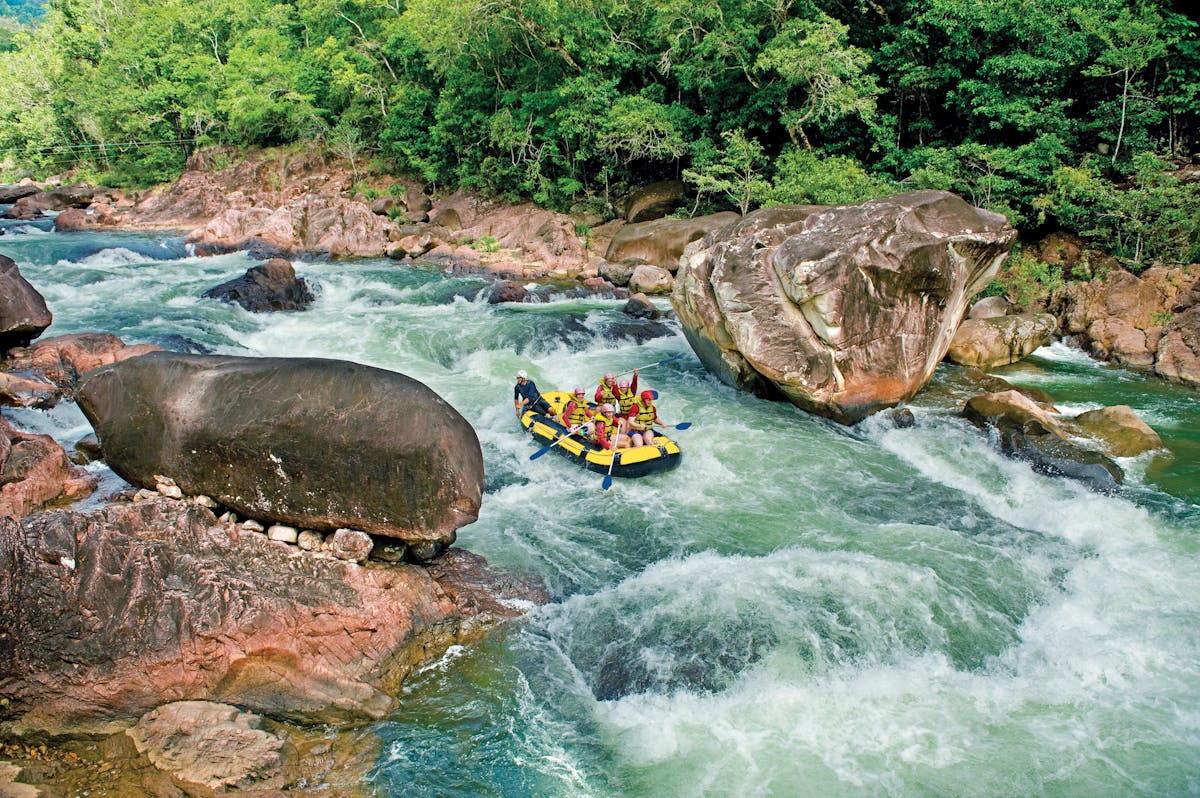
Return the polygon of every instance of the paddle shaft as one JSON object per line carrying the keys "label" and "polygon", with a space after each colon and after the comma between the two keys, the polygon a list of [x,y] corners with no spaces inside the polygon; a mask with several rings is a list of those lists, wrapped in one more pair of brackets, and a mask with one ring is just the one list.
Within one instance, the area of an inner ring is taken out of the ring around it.
{"label": "paddle shaft", "polygon": [[642,371],[649,368],[660,365],[682,358],[683,354],[679,354],[647,365],[619,373],[615,376],[621,376],[632,373],[634,371]]}
{"label": "paddle shaft", "polygon": [[531,460],[539,458],[562,441],[568,438],[584,426],[584,424],[579,424],[569,429],[549,444],[543,447],[531,455],[529,459]]}

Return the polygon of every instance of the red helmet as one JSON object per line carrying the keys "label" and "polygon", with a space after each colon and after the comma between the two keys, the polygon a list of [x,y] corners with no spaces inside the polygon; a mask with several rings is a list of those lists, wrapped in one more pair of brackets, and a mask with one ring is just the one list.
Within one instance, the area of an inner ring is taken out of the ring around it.
{"label": "red helmet", "polygon": [[643,400],[647,401],[651,401],[654,397],[654,393],[650,390],[643,390],[640,395]]}

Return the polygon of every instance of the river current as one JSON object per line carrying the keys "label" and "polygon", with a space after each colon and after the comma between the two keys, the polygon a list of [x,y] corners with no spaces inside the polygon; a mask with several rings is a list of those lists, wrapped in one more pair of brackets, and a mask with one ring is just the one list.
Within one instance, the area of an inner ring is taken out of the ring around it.
{"label": "river current", "polygon": [[[1100,405],[1129,404],[1163,436],[1175,455],[1123,460],[1128,485],[1107,497],[1001,457],[957,412],[968,394],[962,372],[947,365],[911,404],[916,427],[897,430],[882,413],[850,429],[725,387],[703,369],[674,322],[637,322],[622,314],[620,300],[542,292],[540,302],[490,307],[478,294],[485,282],[382,260],[295,263],[318,297],[306,313],[255,314],[200,296],[206,289],[242,274],[254,262],[243,254],[192,258],[176,235],[48,232],[47,225],[4,222],[0,248],[46,298],[55,318],[46,335],[98,330],[184,352],[341,358],[401,372],[428,384],[474,424],[483,448],[487,478],[480,519],[459,531],[459,545],[544,582],[554,600],[478,644],[453,649],[405,685],[401,710],[369,731],[383,738],[383,754],[372,777],[380,796],[1167,796],[1200,794],[1200,406],[1196,393],[1098,363],[1057,344],[996,375],[1049,391],[1072,414]],[[517,424],[510,404],[515,372],[526,368],[543,390],[595,384],[597,377],[674,357],[682,358],[641,372],[667,423],[693,422],[676,436],[686,454],[678,470],[601,489],[602,478],[556,457],[528,458],[537,448]],[[91,429],[69,404],[48,412],[5,409],[5,417],[71,444]]]}

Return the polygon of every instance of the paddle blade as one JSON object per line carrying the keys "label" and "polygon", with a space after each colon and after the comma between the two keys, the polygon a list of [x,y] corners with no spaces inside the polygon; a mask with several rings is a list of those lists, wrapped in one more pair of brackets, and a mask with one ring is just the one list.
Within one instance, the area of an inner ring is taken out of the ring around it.
{"label": "paddle blade", "polygon": [[657,400],[659,398],[659,394],[656,390],[650,389],[649,389],[652,395],[653,400]]}
{"label": "paddle blade", "polygon": [[613,478],[611,474],[606,474],[603,480],[602,485],[602,490],[606,491],[610,489],[613,483]]}
{"label": "paddle blade", "polygon": [[689,428],[692,424],[691,422],[684,422],[677,424],[674,428],[678,430],[685,430]]}
{"label": "paddle blade", "polygon": [[684,354],[678,354],[676,355],[658,362],[657,365],[662,365],[673,361],[682,358]]}
{"label": "paddle blade", "polygon": [[553,446],[553,443],[540,449],[534,453],[530,455],[529,459],[534,460],[540,457],[548,452]]}

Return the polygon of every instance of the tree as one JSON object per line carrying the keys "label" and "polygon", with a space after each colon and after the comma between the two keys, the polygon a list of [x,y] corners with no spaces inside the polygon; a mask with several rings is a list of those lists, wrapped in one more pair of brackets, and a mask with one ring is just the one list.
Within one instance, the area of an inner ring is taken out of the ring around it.
{"label": "tree", "polygon": [[[777,75],[789,92],[781,110],[781,118],[794,144],[799,145],[802,139],[805,148],[811,150],[812,146],[804,129],[806,124],[834,121],[853,114],[865,120],[874,116],[876,98],[880,92],[873,77],[867,72],[870,61],[869,54],[847,43],[848,27],[821,13],[816,19],[791,19],[760,53],[755,65],[756,72]],[[792,103],[791,98],[797,90],[801,96],[798,103]]]}
{"label": "tree", "polygon": [[1146,4],[1134,9],[1124,6],[1103,12],[1080,8],[1075,10],[1075,18],[1081,29],[1100,40],[1104,46],[1091,65],[1083,70],[1084,76],[1117,78],[1120,94],[1117,132],[1110,162],[1115,164],[1120,153],[1128,121],[1131,101],[1140,94],[1140,75],[1152,62],[1163,57],[1174,43],[1163,35],[1163,19],[1157,10]]}
{"label": "tree", "polygon": [[720,194],[744,215],[748,213],[752,205],[761,202],[768,194],[770,188],[763,171],[766,159],[762,145],[739,129],[723,133],[724,146],[697,165],[697,169],[682,171],[683,179],[692,184],[697,193],[697,208],[701,197],[707,194]]}

